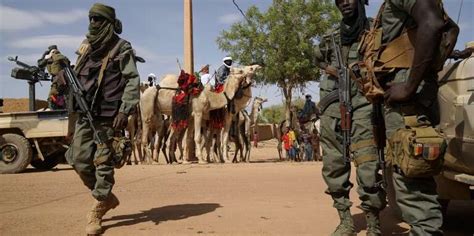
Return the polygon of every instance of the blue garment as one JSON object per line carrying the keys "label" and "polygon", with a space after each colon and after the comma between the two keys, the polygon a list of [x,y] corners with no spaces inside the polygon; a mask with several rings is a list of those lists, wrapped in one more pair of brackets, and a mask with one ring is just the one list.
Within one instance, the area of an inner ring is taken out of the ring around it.
{"label": "blue garment", "polygon": [[296,149],[292,146],[288,151],[287,155],[289,160],[295,160],[296,156]]}
{"label": "blue garment", "polygon": [[224,84],[225,81],[230,73],[230,68],[223,64],[218,69],[216,73],[216,82],[219,84]]}
{"label": "blue garment", "polygon": [[305,154],[305,160],[308,161],[313,161],[313,148],[311,142],[305,142],[304,146]]}

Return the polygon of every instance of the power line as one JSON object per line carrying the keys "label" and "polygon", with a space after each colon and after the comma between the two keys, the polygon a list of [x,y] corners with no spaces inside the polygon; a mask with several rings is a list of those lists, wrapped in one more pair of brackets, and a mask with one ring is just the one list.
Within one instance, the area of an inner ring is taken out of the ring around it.
{"label": "power line", "polygon": [[459,10],[456,24],[459,24],[460,17],[463,4],[463,0],[461,0],[460,6]]}
{"label": "power line", "polygon": [[250,21],[242,10],[239,6],[235,1],[236,0],[232,0],[233,3],[243,16],[250,25]]}

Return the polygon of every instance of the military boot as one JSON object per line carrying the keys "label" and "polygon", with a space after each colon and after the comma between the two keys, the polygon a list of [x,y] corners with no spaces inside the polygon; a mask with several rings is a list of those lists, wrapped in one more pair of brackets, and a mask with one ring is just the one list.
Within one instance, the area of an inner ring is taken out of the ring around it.
{"label": "military boot", "polygon": [[350,210],[348,209],[346,210],[338,210],[338,212],[340,219],[340,223],[337,227],[332,236],[356,236],[355,228]]}
{"label": "military boot", "polygon": [[94,200],[94,202],[93,206],[91,210],[87,215],[87,220],[86,233],[89,235],[97,235],[102,233],[103,231],[101,223],[102,223],[102,217],[111,209],[113,209],[117,207],[120,203],[116,196],[112,193],[110,193],[110,195],[103,201]]}
{"label": "military boot", "polygon": [[367,225],[367,231],[366,235],[369,236],[380,236],[382,235],[381,232],[379,216],[378,212],[370,211],[366,211],[365,213]]}

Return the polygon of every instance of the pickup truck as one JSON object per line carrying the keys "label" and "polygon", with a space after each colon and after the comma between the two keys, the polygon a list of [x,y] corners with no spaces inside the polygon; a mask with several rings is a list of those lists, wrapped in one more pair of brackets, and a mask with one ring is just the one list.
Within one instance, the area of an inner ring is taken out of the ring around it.
{"label": "pickup truck", "polygon": [[18,173],[24,171],[29,164],[38,169],[50,169],[56,166],[60,162],[64,160],[64,154],[67,149],[67,144],[66,137],[68,133],[68,115],[66,110],[57,110],[55,111],[37,111],[10,113],[0,113],[0,174],[13,173]]}

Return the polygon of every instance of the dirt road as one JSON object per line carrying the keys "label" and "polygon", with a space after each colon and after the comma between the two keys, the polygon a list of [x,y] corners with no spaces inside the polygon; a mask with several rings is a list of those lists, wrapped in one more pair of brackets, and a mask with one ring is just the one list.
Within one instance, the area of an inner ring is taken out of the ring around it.
{"label": "dirt road", "polygon": [[[273,143],[252,151],[252,158],[257,162],[248,164],[235,164],[126,166],[116,172],[116,185],[114,191],[121,201],[121,205],[105,216],[104,225],[106,229],[105,235],[193,235],[197,234],[214,235],[329,235],[338,223],[336,211],[332,207],[330,197],[324,193],[325,185],[321,175],[322,163],[299,163],[275,162],[277,155]],[[76,174],[69,166],[62,165],[54,171],[37,172],[32,169],[26,173],[0,176],[1,193],[0,198],[0,235],[84,235],[85,215],[90,208],[92,199]],[[473,235],[474,204],[470,202],[454,202],[448,211],[447,228],[447,235]],[[398,221],[387,208],[382,214],[383,235],[403,235],[407,230],[407,225]],[[365,220],[361,210],[357,208],[360,203],[354,190],[350,195],[354,202],[352,211],[359,235],[365,235]]]}

